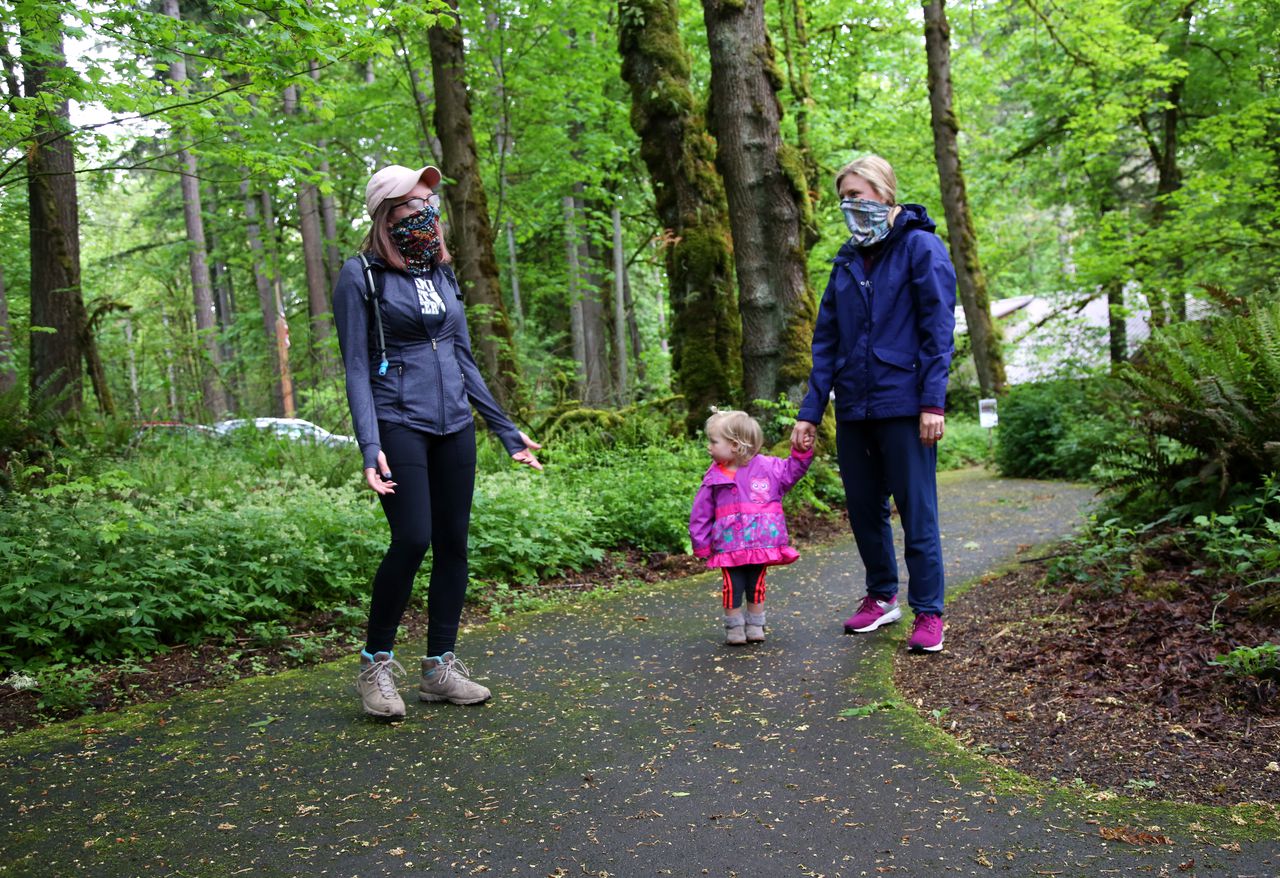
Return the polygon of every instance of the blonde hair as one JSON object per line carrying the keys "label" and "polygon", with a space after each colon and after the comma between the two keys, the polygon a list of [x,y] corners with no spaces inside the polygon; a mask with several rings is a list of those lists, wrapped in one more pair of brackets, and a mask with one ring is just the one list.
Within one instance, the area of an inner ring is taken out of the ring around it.
{"label": "blonde hair", "polygon": [[843,178],[852,174],[864,178],[878,194],[884,199],[884,203],[891,206],[896,205],[897,183],[896,176],[891,165],[883,158],[877,155],[864,155],[846,164],[837,174],[835,178],[836,195],[838,195]]}
{"label": "blonde hair", "polygon": [[760,450],[763,444],[763,432],[757,421],[744,411],[728,410],[714,412],[706,421],[704,429],[709,439],[719,436],[734,444],[738,464],[743,465],[752,459]]}

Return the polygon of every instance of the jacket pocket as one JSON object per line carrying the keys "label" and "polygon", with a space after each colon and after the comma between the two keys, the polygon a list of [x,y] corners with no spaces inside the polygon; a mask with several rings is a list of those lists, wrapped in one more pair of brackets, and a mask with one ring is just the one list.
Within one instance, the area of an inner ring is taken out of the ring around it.
{"label": "jacket pocket", "polygon": [[376,407],[403,407],[403,362],[393,362],[389,364],[385,375],[379,375],[375,368],[370,379],[372,396]]}
{"label": "jacket pocket", "polygon": [[919,369],[915,355],[891,349],[881,348],[873,348],[874,357],[877,362],[873,377],[875,398],[880,398],[881,394],[886,392],[894,398],[918,395]]}
{"label": "jacket pocket", "polygon": [[918,361],[915,354],[907,353],[891,349],[876,347],[873,352],[877,360],[890,366],[909,371],[915,371],[918,367]]}

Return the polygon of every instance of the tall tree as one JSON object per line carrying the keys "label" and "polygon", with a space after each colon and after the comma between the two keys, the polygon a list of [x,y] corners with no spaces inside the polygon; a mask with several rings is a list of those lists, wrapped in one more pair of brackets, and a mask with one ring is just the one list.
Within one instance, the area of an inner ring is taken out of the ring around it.
{"label": "tall tree", "polygon": [[1003,392],[1006,379],[999,336],[991,317],[986,280],[979,259],[976,235],[957,144],[958,124],[953,105],[950,52],[950,30],[945,11],[945,0],[924,0],[924,24],[928,71],[928,81],[935,155],[952,259],[956,270],[958,291],[963,306],[980,388],[983,395],[989,397]]}
{"label": "tall tree", "polygon": [[41,392],[57,398],[56,410],[66,415],[80,410],[82,403],[82,380],[83,338],[87,321],[81,287],[80,244],[74,145],[70,137],[69,102],[64,92],[68,77],[59,4],[19,6],[25,96],[38,106],[31,139],[27,148],[31,281],[30,386],[33,397]]}
{"label": "tall tree", "polygon": [[480,306],[470,317],[479,362],[498,401],[509,408],[519,404],[521,397],[512,329],[503,302],[486,197],[478,162],[465,71],[463,34],[457,11],[457,0],[447,0],[454,14],[441,16],[428,32],[435,97],[434,123],[441,145],[444,167],[454,183],[445,187],[454,243],[450,248],[457,258],[459,279],[470,306]]}
{"label": "tall tree", "polygon": [[624,291],[625,283],[625,256],[623,249],[621,214],[618,206],[615,202],[611,211],[613,238],[612,252],[613,256],[614,313],[613,317],[614,329],[615,373],[614,377],[616,402],[620,405],[626,405],[628,397],[627,340],[626,312]]}
{"label": "tall tree", "polygon": [[765,25],[764,0],[702,0],[711,64],[711,130],[717,141],[716,163],[724,179],[733,238],[742,325],[743,382],[747,400],[773,400],[781,392],[798,399],[811,366],[809,345],[817,309],[806,271],[805,225],[809,225],[811,209],[802,161],[796,149],[783,143],[780,132],[782,109],[776,94],[782,85]]}
{"label": "tall tree", "polygon": [[[733,250],[723,183],[714,165],[715,145],[707,132],[690,85],[690,59],[680,35],[677,0],[619,0],[619,47],[622,58],[622,75],[631,89],[631,125],[641,140],[641,155],[652,178],[657,216],[663,228],[664,257],[673,319],[670,340],[676,388],[685,396],[690,430],[700,426],[710,406],[741,400],[742,339],[733,276]],[[660,338],[665,345],[668,333],[660,332]]]}
{"label": "tall tree", "polygon": [[[246,225],[246,235],[251,257],[251,267],[259,302],[265,337],[274,367],[271,385],[273,411],[277,416],[292,417],[294,412],[287,345],[279,344],[280,323],[284,321],[283,311],[275,296],[272,282],[267,269],[257,202],[251,191],[247,175],[240,184],[240,195],[243,200]],[[287,327],[283,335],[287,340]]]}
{"label": "tall tree", "polygon": [[[227,412],[227,403],[220,375],[221,355],[218,343],[211,278],[209,272],[200,187],[198,161],[190,150],[181,147],[177,153],[180,169],[180,184],[183,197],[184,217],[188,240],[188,256],[195,311],[196,330],[208,360],[200,369],[204,410],[217,419]],[[169,63],[169,78],[179,94],[186,91],[187,74],[184,56],[178,52]],[[177,0],[163,0],[163,13],[176,21],[182,20]]]}
{"label": "tall tree", "polygon": [[[331,359],[325,344],[331,334],[332,322],[329,299],[329,286],[326,270],[326,257],[320,205],[320,191],[314,180],[304,177],[297,183],[297,198],[298,220],[302,244],[310,323],[311,356],[318,366],[321,374],[327,374],[331,365]],[[299,95],[296,87],[290,86],[284,90],[284,113],[300,119]]]}

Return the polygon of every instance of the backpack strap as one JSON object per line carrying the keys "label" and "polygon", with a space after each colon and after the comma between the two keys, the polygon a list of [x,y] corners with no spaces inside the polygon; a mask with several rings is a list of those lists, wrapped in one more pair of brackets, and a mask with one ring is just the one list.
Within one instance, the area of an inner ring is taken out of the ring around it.
{"label": "backpack strap", "polygon": [[381,360],[378,371],[379,376],[385,376],[388,370],[389,365],[379,304],[380,292],[374,278],[372,266],[365,253],[362,251],[357,255],[361,263],[365,279],[365,287],[361,294],[366,303],[371,303],[377,332]]}

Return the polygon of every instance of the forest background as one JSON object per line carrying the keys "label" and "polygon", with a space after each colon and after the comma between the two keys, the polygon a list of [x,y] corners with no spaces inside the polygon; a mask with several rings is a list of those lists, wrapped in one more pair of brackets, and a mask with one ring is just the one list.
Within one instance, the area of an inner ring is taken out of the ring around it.
{"label": "forest background", "polygon": [[[968,331],[958,337],[943,466],[986,461],[987,437],[971,420],[978,395],[1002,397],[998,463],[1006,473],[1092,478],[1124,488],[1126,520],[1251,533],[1251,555],[1222,561],[1255,603],[1273,596],[1274,549],[1280,353],[1275,302],[1280,218],[1280,6],[1269,0],[1226,2],[1108,0],[1079,7],[1040,0],[957,4],[810,0],[509,2],[34,2],[1,0],[0,39],[4,108],[0,163],[0,353],[4,668],[53,710],[83,700],[94,661],[130,661],[184,641],[245,635],[279,643],[288,619],[323,608],[353,622],[385,534],[348,453],[240,436],[228,442],[137,435],[138,422],[208,423],[229,416],[297,416],[350,432],[328,298],[339,266],[365,235],[364,182],[382,164],[437,165],[444,171],[445,217],[482,369],[505,405],[548,449],[549,477],[511,471],[499,450],[484,446],[472,574],[491,607],[509,607],[520,588],[621,551],[681,552],[687,502],[706,458],[689,436],[712,404],[750,406],[783,441],[807,372],[809,334],[830,258],[845,238],[833,175],[852,156],[875,151],[895,164],[900,200],[926,204],[954,254]],[[1003,359],[1031,339],[1001,335],[988,301],[1036,295],[1079,344],[1046,352],[1061,379],[1007,389]],[[820,464],[792,504],[828,513],[842,504],[834,468]],[[1078,316],[1090,300],[1108,302],[1109,325],[1090,328]],[[1141,312],[1153,339],[1128,338],[1129,317]]]}

